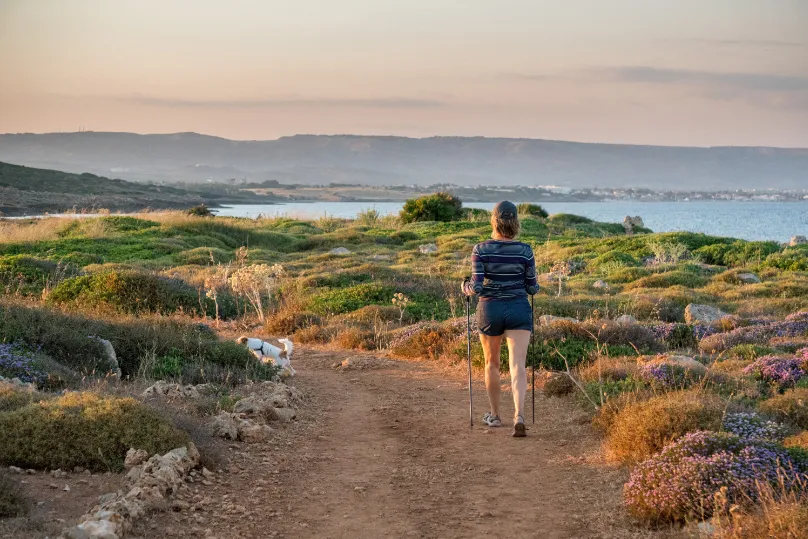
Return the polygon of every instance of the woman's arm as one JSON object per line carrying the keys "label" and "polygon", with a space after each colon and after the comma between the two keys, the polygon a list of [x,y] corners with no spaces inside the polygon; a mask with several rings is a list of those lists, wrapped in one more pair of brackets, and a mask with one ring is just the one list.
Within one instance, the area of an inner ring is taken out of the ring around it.
{"label": "woman's arm", "polygon": [[525,264],[525,286],[526,290],[529,295],[535,295],[539,289],[535,265],[535,259],[532,250],[529,246],[528,249],[529,253],[528,260]]}
{"label": "woman's arm", "polygon": [[479,294],[482,290],[485,277],[485,269],[483,261],[479,253],[478,246],[475,246],[472,251],[471,264],[472,277],[470,281],[465,281],[463,284],[462,290],[465,295],[469,295]]}

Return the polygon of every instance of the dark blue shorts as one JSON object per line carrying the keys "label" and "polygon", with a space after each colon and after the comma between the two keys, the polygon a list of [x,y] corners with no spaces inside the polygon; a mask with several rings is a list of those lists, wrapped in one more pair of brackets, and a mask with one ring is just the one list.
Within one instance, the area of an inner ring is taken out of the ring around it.
{"label": "dark blue shorts", "polygon": [[476,312],[476,319],[478,327],[481,333],[488,336],[502,336],[506,330],[526,330],[531,331],[533,323],[530,304],[527,298],[520,298],[511,300],[487,300],[479,301]]}

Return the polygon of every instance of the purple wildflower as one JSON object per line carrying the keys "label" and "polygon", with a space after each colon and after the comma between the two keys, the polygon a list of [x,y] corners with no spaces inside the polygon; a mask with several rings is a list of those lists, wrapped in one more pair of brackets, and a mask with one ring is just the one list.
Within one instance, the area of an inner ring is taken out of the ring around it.
{"label": "purple wildflower", "polygon": [[31,352],[21,345],[14,343],[0,343],[0,376],[7,378],[17,378],[21,381],[27,383],[35,382],[47,378],[46,374],[38,369],[34,362]]}
{"label": "purple wildflower", "polygon": [[766,382],[774,383],[784,387],[793,385],[807,374],[802,365],[802,361],[796,358],[787,358],[776,356],[764,356],[756,360],[751,364],[744,368],[744,374],[751,375],[757,379]]}
{"label": "purple wildflower", "polygon": [[788,433],[787,429],[779,423],[765,419],[756,413],[739,412],[726,414],[723,424],[723,429],[742,438],[776,441],[782,441]]}

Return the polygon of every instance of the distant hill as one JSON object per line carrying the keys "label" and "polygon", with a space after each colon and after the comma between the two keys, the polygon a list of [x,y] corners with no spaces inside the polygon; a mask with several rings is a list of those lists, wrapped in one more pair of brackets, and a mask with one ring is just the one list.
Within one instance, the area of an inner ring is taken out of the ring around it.
{"label": "distant hill", "polygon": [[142,135],[123,133],[86,132],[59,134],[0,134],[0,160],[76,172],[89,172],[131,180],[187,181],[192,182],[239,180],[258,182],[269,180],[302,184],[357,183],[372,185],[453,183],[459,185],[557,185],[571,187],[643,187],[660,190],[675,189],[808,189],[808,150],[754,147],[673,147],[578,143],[543,140],[470,137],[438,137],[418,139],[399,137],[342,135],[334,136],[299,135],[268,141],[237,141],[191,133],[160,135]]}
{"label": "distant hill", "polygon": [[[250,193],[222,193],[222,186],[214,187],[201,186],[198,190],[189,190],[176,187],[152,185],[107,178],[88,173],[78,174],[34,168],[0,162],[0,214],[17,215],[67,211],[73,209],[95,209],[104,208],[113,211],[136,211],[146,208],[159,209],[185,208],[204,203],[210,205],[228,202],[255,202],[256,196]],[[261,201],[272,202],[273,198],[259,197]]]}

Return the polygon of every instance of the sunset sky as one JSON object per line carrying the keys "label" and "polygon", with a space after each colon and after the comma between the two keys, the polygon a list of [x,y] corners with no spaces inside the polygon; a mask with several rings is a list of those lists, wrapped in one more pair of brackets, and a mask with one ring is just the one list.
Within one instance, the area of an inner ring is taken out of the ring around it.
{"label": "sunset sky", "polygon": [[808,147],[808,0],[411,0],[407,1],[369,0],[0,0],[0,132],[117,131],[152,133],[193,131],[237,139],[268,139],[299,133],[344,133],[418,136],[447,135],[523,137],[600,142],[684,145],[752,145]]}

